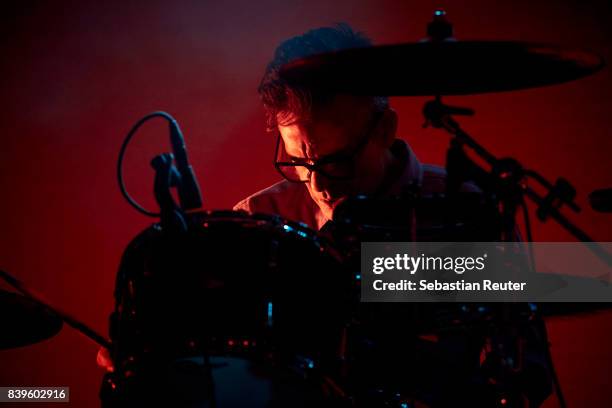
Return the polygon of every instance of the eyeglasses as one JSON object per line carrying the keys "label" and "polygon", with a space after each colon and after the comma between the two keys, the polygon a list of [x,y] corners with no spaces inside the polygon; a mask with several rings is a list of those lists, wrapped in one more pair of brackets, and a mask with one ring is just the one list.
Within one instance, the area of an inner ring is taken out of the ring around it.
{"label": "eyeglasses", "polygon": [[281,135],[278,131],[277,141],[275,151],[275,160],[274,165],[277,171],[288,181],[298,183],[304,183],[309,181],[313,172],[316,172],[332,180],[348,180],[354,178],[355,174],[355,158],[364,148],[368,143],[375,128],[383,112],[375,112],[359,142],[352,151],[348,153],[344,152],[331,154],[315,160],[294,158],[289,161],[280,160],[279,154],[282,154],[280,146],[281,144]]}

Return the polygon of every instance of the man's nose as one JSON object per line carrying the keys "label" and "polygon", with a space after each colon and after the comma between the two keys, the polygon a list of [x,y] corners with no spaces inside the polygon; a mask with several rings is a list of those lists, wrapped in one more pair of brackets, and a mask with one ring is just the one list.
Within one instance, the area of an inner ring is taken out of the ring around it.
{"label": "man's nose", "polygon": [[310,183],[312,190],[323,194],[325,199],[330,198],[328,190],[329,186],[329,179],[315,170],[311,172],[310,177]]}

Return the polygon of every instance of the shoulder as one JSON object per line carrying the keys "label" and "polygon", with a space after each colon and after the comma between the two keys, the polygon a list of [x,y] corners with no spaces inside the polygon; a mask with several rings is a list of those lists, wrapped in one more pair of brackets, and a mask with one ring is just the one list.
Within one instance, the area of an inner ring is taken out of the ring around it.
{"label": "shoulder", "polygon": [[261,213],[278,215],[283,218],[304,223],[314,227],[320,227],[321,223],[319,219],[320,218],[319,209],[311,198],[305,185],[300,183],[293,183],[283,180],[253,194],[242,200],[234,206],[234,210],[241,210],[251,213]]}
{"label": "shoulder", "polygon": [[[425,194],[440,193],[444,193],[446,188],[447,173],[445,168],[441,166],[430,164],[422,164],[422,179],[421,186],[422,190]],[[474,183],[470,182],[464,182],[461,187],[461,192],[473,192],[478,193],[483,191]]]}
{"label": "shoulder", "polygon": [[243,199],[234,206],[234,210],[243,210],[252,213],[258,212],[265,213],[272,213],[281,215],[287,211],[287,209],[299,203],[303,204],[305,194],[308,194],[304,185],[282,180]]}

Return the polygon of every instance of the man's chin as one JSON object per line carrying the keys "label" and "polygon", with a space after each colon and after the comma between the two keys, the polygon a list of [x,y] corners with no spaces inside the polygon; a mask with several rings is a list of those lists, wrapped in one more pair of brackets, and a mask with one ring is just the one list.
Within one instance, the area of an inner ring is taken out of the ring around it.
{"label": "man's chin", "polygon": [[328,219],[333,219],[333,215],[335,210],[342,202],[346,201],[346,197],[342,197],[332,201],[322,200],[318,200],[317,203],[320,209],[324,216]]}

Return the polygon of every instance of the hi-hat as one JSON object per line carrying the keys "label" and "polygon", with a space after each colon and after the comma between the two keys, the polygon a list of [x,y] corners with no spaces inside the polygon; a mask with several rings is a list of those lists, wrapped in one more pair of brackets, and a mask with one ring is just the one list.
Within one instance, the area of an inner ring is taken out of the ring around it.
{"label": "hi-hat", "polygon": [[594,73],[604,66],[604,60],[596,54],[587,51],[525,42],[501,41],[460,41],[446,40],[367,47],[315,55],[294,61],[280,68],[280,76],[291,83],[338,92],[363,95],[414,96],[441,95],[462,95],[525,89],[568,82]]}

